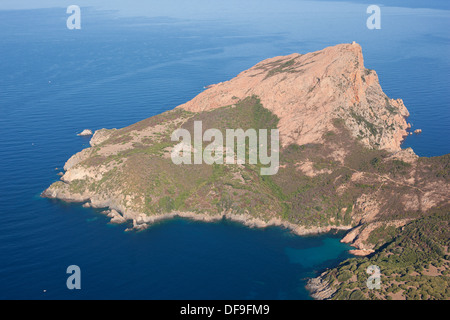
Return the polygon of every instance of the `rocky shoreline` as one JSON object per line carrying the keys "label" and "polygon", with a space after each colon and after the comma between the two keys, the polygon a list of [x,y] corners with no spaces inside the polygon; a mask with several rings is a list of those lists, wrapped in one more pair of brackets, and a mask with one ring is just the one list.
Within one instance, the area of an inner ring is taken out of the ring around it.
{"label": "rocky shoreline", "polygon": [[[295,235],[301,236],[326,233],[336,230],[346,231],[352,229],[352,226],[337,226],[315,227],[309,228],[286,221],[279,218],[273,218],[267,221],[254,217],[248,214],[236,214],[229,212],[223,212],[219,214],[214,214],[178,211],[150,216],[142,213],[128,212],[123,210],[117,206],[105,206],[105,202],[93,200],[90,198],[85,198],[74,195],[71,197],[66,196],[62,197],[58,194],[53,193],[48,189],[41,194],[42,197],[53,199],[59,199],[66,202],[81,203],[83,207],[89,207],[98,209],[102,208],[106,209],[101,212],[111,219],[110,223],[119,224],[129,223],[133,225],[125,231],[141,231],[151,227],[152,224],[177,217],[203,222],[216,222],[225,219],[239,223],[250,228],[265,228],[274,226],[284,228],[291,231]],[[110,201],[113,203],[119,201]]]}
{"label": "rocky shoreline", "polygon": [[[154,224],[165,220],[169,220],[177,217],[201,222],[212,223],[220,221],[224,219],[239,223],[250,228],[258,228],[262,229],[273,226],[286,229],[298,236],[314,235],[328,233],[335,230],[346,231],[355,228],[351,226],[332,226],[307,228],[276,218],[266,221],[251,216],[247,214],[235,214],[231,213],[211,214],[179,211],[153,216],[148,216],[144,214],[137,214],[123,213],[113,208],[107,207],[101,213],[110,218],[110,224],[131,224],[125,230],[125,232],[138,232],[143,231],[149,228]],[[335,291],[325,282],[319,277],[309,279],[305,288],[310,292],[311,297],[317,300],[325,300],[331,298]],[[99,209],[105,207],[92,205],[90,201],[82,203],[82,206],[86,208],[95,208]],[[43,197],[56,199],[57,197],[52,196],[46,190],[40,195]],[[358,254],[360,250],[350,250],[349,252],[356,256],[365,254]],[[66,202],[77,202],[79,201],[65,199]],[[367,254],[374,252],[369,250]]]}
{"label": "rocky shoreline", "polygon": [[336,289],[332,288],[329,284],[329,283],[322,279],[322,274],[316,278],[312,278],[308,280],[306,287],[310,294],[310,296],[316,300],[327,300],[331,298],[336,291]]}

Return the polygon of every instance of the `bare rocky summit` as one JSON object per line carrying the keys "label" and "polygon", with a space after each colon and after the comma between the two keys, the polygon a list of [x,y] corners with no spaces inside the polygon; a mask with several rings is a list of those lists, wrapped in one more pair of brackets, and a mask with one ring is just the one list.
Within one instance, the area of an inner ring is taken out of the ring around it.
{"label": "bare rocky summit", "polygon": [[332,123],[335,118],[344,119],[346,127],[367,146],[396,151],[400,150],[400,144],[407,133],[408,125],[405,118],[410,115],[401,99],[390,99],[382,92],[376,71],[364,67],[361,45],[354,43],[339,45],[303,55],[297,53],[286,56],[270,58],[241,73],[232,80],[213,85],[190,101],[178,107],[189,111],[198,112],[234,104],[236,100],[255,95],[260,98],[262,105],[278,116],[281,138],[284,145],[295,143],[300,145],[323,142],[322,136],[325,132],[335,129]]}

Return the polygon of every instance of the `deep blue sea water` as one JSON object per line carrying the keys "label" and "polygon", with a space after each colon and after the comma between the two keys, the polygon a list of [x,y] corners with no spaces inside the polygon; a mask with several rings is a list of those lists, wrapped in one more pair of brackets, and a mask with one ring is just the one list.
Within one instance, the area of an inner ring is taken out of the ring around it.
{"label": "deep blue sea water", "polygon": [[[67,30],[65,1],[20,2],[5,0],[0,5],[0,165],[0,299],[63,299],[95,298],[102,299],[308,299],[304,280],[347,258],[349,247],[339,242],[339,234],[299,238],[280,228],[251,229],[226,221],[208,224],[177,219],[160,223],[143,232],[126,234],[124,226],[109,226],[106,218],[94,210],[41,198],[40,193],[58,178],[57,171],[71,155],[88,146],[89,139],[75,135],[83,129],[120,128],[172,108],[192,98],[203,90],[203,86],[229,79],[265,58],[297,52],[305,53],[343,42],[356,41],[362,45],[366,67],[377,70],[384,91],[392,98],[402,98],[411,113],[410,122],[424,133],[408,137],[403,144],[422,156],[435,156],[450,153],[449,64],[450,11],[447,2],[410,1],[409,8],[397,1],[382,6],[382,30],[368,30],[365,26],[367,1],[233,1],[220,3],[211,1],[172,1],[140,7],[142,2],[98,1],[94,7],[85,1],[77,1],[82,8],[82,30]],[[71,291],[66,288],[66,267],[73,264],[81,267],[82,290]]]}

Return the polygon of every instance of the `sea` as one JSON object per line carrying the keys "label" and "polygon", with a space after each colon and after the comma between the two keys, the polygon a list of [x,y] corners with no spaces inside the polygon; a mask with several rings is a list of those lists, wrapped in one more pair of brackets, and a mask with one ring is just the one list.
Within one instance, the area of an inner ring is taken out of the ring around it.
{"label": "sea", "polygon": [[[380,9],[381,29],[369,29],[366,22],[372,13],[367,13],[369,1],[296,1],[292,0],[206,1],[106,1],[64,0],[20,1],[2,0],[0,9],[0,299],[312,299],[305,287],[307,280],[351,257],[348,245],[341,243],[342,233],[300,237],[282,228],[253,229],[225,220],[214,223],[195,222],[178,218],[158,223],[141,232],[125,232],[126,225],[109,225],[108,219],[97,210],[39,197],[42,191],[59,179],[58,173],[71,155],[89,146],[89,137],[76,136],[84,129],[121,128],[173,108],[191,99],[204,90],[206,85],[228,80],[262,60],[275,56],[316,51],[328,46],[355,41],[362,46],[366,67],[377,71],[383,91],[391,98],[402,98],[411,114],[408,120],[414,129],[422,129],[422,133],[409,136],[403,144],[425,158],[450,153],[450,111],[449,106],[450,6],[448,1],[377,1]],[[68,5],[80,6],[81,29],[67,29]],[[68,266],[78,266],[80,271],[80,289],[68,289]]]}

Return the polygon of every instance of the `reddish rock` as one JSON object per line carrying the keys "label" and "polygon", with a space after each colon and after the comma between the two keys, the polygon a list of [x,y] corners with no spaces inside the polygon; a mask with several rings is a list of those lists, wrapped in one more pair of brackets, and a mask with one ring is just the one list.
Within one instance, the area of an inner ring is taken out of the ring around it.
{"label": "reddish rock", "polygon": [[196,112],[208,110],[236,103],[236,98],[241,99],[253,95],[259,96],[263,105],[277,115],[280,119],[279,126],[282,146],[292,143],[304,144],[321,142],[324,133],[333,129],[333,119],[341,117],[354,136],[359,138],[365,145],[399,152],[401,142],[407,134],[408,124],[405,119],[409,114],[401,99],[389,99],[381,89],[376,71],[364,68],[362,49],[357,43],[352,44],[341,44],[303,55],[297,53],[268,59],[241,73],[232,80],[213,85],[190,101],[177,107]]}

